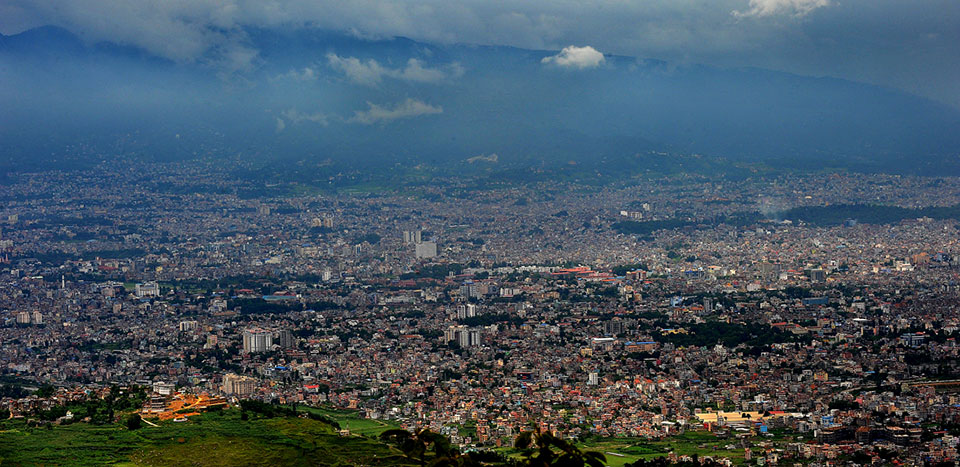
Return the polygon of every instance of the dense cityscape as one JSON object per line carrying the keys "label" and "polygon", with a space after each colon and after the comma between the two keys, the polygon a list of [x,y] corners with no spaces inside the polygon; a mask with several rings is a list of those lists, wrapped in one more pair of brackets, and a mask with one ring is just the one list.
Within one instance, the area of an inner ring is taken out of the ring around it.
{"label": "dense cityscape", "polygon": [[960,466],[960,3],[956,0],[366,0],[0,0],[0,466],[246,467],[511,467]]}
{"label": "dense cityscape", "polygon": [[[356,410],[359,417],[439,433],[463,449],[508,449],[518,434],[532,426],[570,440],[621,438],[663,439],[698,431],[713,436],[713,459],[740,462],[905,461],[935,463],[955,459],[960,432],[958,329],[958,219],[950,208],[960,204],[960,179],[838,173],[720,180],[694,175],[653,178],[601,187],[567,182],[473,190],[455,178],[390,192],[311,192],[293,184],[272,187],[238,178],[213,164],[129,164],[121,170],[20,174],[3,187],[0,292],[4,396],[0,403],[5,417],[42,424],[71,422],[63,407],[122,388],[146,388],[140,410],[145,420],[171,412],[165,405],[188,396],[233,405],[245,400]],[[283,193],[248,195],[272,188]]]}

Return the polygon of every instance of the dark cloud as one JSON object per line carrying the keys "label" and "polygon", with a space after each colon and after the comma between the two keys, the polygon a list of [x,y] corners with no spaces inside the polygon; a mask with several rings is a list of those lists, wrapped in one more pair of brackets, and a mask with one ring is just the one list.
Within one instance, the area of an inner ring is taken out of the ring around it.
{"label": "dark cloud", "polygon": [[[619,0],[585,0],[573,2],[463,0],[356,1],[320,0],[263,1],[259,0],[174,0],[162,2],[111,0],[8,0],[0,5],[0,30],[7,35],[32,26],[55,24],[71,29],[91,41],[106,40],[140,46],[155,54],[181,62],[203,61],[240,73],[257,63],[257,52],[244,41],[244,26],[275,28],[310,27],[350,31],[363,36],[383,37],[399,35],[427,41],[509,45],[558,50],[571,45],[590,46],[605,53],[728,66],[758,66],[806,74],[836,76],[896,87],[960,106],[960,17],[960,2],[953,0],[652,0],[631,3]],[[426,69],[413,69],[411,77],[428,77]]]}

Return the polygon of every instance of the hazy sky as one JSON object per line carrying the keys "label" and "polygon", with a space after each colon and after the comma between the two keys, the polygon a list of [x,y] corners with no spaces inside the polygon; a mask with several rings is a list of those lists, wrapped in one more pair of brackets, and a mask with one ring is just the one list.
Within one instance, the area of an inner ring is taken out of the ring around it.
{"label": "hazy sky", "polygon": [[[157,1],[116,0],[6,0],[0,3],[0,33],[11,34],[48,23],[68,28],[90,41],[109,41],[140,46],[156,54],[182,63],[216,56],[220,66],[242,71],[256,61],[257,51],[245,42],[242,27],[290,28],[306,26],[348,31],[370,37],[403,36],[427,41],[509,45],[542,49],[590,46],[604,53],[726,66],[753,66],[819,76],[833,76],[896,87],[960,107],[960,0],[559,0],[555,1],[437,0],[381,1],[365,0],[179,0]],[[588,49],[570,48],[567,55]]]}

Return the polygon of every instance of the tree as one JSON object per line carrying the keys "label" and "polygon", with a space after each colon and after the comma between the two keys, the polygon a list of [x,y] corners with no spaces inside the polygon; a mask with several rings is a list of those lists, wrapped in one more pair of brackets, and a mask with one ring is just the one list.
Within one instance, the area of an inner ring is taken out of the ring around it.
{"label": "tree", "polygon": [[422,466],[426,465],[426,455],[429,448],[433,447],[435,460],[430,465],[458,466],[463,465],[480,465],[460,463],[458,459],[460,455],[458,450],[452,446],[447,438],[428,429],[420,429],[413,432],[401,429],[392,429],[381,433],[380,438],[395,445],[410,459],[418,462]]}
{"label": "tree", "polygon": [[393,444],[404,453],[404,455],[412,460],[419,462],[420,466],[425,466],[425,455],[427,451],[427,446],[432,440],[433,433],[427,429],[423,429],[412,432],[401,429],[393,429],[382,432],[380,438],[385,441]]}
{"label": "tree", "polygon": [[35,391],[34,395],[40,398],[45,398],[50,397],[54,394],[55,390],[54,386],[47,384],[43,384]]}
{"label": "tree", "polygon": [[142,420],[139,414],[134,413],[129,416],[126,421],[126,425],[129,430],[139,430],[142,426]]}
{"label": "tree", "polygon": [[572,444],[554,435],[549,431],[541,431],[538,427],[536,430],[523,432],[515,439],[515,446],[523,451],[523,456],[528,466],[543,467],[603,467],[606,460],[604,455],[598,452],[588,451],[582,451]]}
{"label": "tree", "polygon": [[[452,445],[446,436],[423,429],[412,432],[400,429],[386,431],[380,435],[380,439],[395,444],[409,458],[417,462],[422,466],[439,467],[480,467],[492,463],[499,465],[503,463],[505,459],[498,454],[491,451],[475,451],[464,453]],[[432,460],[427,464],[427,453],[432,450],[433,454]]]}

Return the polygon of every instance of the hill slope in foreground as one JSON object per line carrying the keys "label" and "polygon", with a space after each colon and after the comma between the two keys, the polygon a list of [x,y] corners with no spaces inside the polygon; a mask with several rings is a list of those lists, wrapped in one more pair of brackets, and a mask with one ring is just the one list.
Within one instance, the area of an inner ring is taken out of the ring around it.
{"label": "hill slope in foreground", "polygon": [[[340,436],[334,427],[324,422],[305,418],[284,417],[268,418],[251,414],[249,420],[241,420],[240,410],[230,409],[192,417],[185,423],[162,421],[157,428],[145,424],[138,430],[130,430],[120,424],[96,425],[78,423],[62,426],[30,427],[23,421],[8,420],[0,423],[0,465],[119,465],[146,466],[321,465],[325,466],[352,465],[411,465],[398,451],[372,438],[364,436]],[[357,426],[359,432],[374,437],[379,430],[363,430],[372,427]]]}

